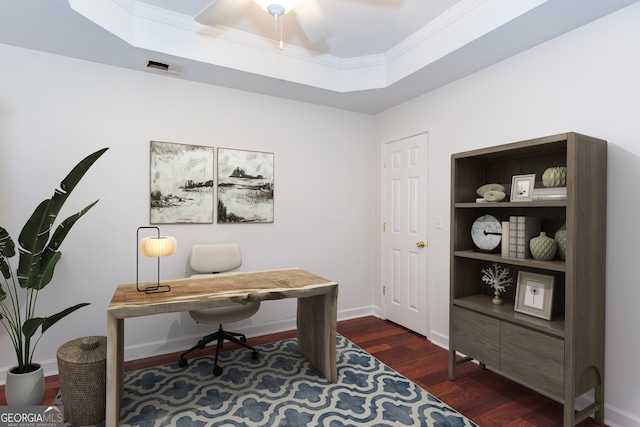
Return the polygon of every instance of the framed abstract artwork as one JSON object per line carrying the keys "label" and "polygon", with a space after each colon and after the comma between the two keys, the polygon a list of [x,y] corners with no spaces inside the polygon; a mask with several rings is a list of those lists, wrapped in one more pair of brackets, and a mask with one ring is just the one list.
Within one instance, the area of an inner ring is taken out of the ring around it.
{"label": "framed abstract artwork", "polygon": [[150,194],[150,224],[188,223],[192,224],[203,223],[213,223],[214,175],[214,148],[210,147],[167,142],[151,141],[150,154],[151,165]]}
{"label": "framed abstract artwork", "polygon": [[218,148],[217,223],[274,223],[274,154],[272,153],[222,148]]}

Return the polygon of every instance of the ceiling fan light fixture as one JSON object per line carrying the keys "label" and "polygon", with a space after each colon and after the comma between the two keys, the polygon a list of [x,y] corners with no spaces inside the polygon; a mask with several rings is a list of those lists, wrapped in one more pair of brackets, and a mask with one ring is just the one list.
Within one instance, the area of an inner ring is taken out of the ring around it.
{"label": "ceiling fan light fixture", "polygon": [[276,19],[280,16],[282,16],[290,11],[299,4],[303,0],[254,0],[257,4],[271,15],[275,17]]}
{"label": "ceiling fan light fixture", "polygon": [[281,16],[285,14],[285,10],[284,7],[278,4],[272,4],[267,7],[267,12],[269,13],[277,19],[278,16]]}

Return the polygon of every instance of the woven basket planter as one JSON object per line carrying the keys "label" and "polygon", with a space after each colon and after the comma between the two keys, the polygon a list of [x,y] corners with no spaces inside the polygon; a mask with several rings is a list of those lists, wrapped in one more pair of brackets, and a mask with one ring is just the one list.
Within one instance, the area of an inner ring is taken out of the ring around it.
{"label": "woven basket planter", "polygon": [[58,349],[57,356],[60,380],[60,388],[65,418],[68,422],[78,425],[93,425],[105,420],[106,384],[106,364],[107,338],[103,336],[92,336],[77,339],[67,342]]}

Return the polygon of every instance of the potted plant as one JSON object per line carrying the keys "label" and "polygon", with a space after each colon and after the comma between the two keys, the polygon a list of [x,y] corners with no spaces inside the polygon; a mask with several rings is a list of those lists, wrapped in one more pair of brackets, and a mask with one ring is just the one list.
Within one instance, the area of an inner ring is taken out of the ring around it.
{"label": "potted plant", "polygon": [[[5,390],[7,401],[10,405],[39,405],[44,391],[44,374],[41,366],[33,362],[35,348],[42,334],[59,320],[89,303],[80,303],[47,317],[39,317],[36,313],[36,305],[39,293],[52,279],[55,267],[61,256],[60,246],[74,224],[81,217],[99,201],[97,200],[87,206],[82,210],[59,223],[52,234],[57,216],[69,195],[90,167],[109,148],[104,148],[88,156],[76,165],[60,184],[61,189],[56,189],[52,197],[41,202],[27,221],[18,238],[18,268],[14,271],[10,261],[16,254],[15,244],[7,231],[0,226],[0,269],[3,278],[0,282],[0,321],[11,339],[17,359],[17,365],[8,371]],[[20,390],[20,378],[32,376],[35,371],[35,378],[26,380],[29,384],[26,389]],[[40,336],[34,335],[40,327]],[[29,390],[35,387],[43,390]]]}

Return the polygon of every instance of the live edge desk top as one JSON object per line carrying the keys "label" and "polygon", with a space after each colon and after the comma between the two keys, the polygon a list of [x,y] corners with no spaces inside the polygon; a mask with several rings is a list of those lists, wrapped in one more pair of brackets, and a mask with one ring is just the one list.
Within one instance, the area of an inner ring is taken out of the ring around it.
{"label": "live edge desk top", "polygon": [[298,351],[330,381],[337,382],[336,351],[336,332],[338,284],[300,269],[292,268],[266,271],[225,273],[208,277],[187,278],[160,282],[171,286],[171,292],[151,294],[136,291],[136,284],[118,285],[107,310],[107,336],[106,427],[118,425],[123,389],[124,337],[124,319],[163,313],[179,312],[232,305],[238,303],[293,298],[298,298],[297,319]]}

